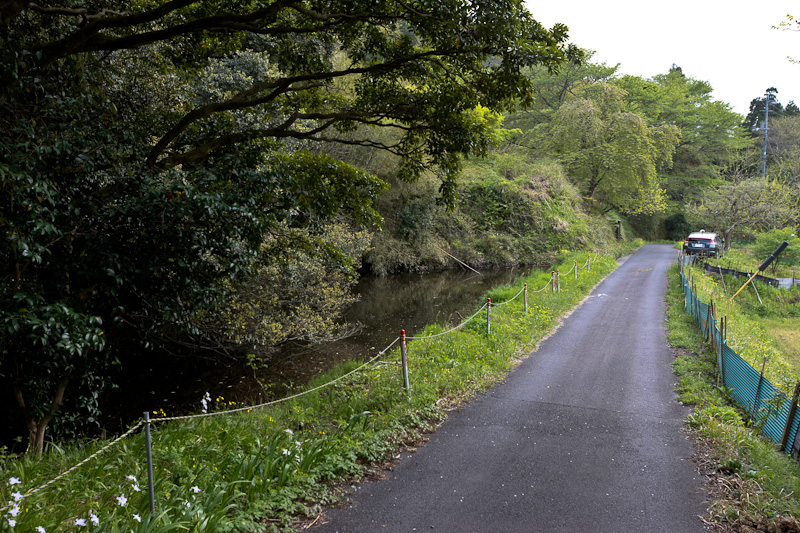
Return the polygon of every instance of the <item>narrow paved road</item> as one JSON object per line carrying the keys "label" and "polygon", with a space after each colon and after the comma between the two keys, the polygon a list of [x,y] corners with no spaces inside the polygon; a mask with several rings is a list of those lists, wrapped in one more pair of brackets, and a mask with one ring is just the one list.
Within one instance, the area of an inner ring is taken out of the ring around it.
{"label": "narrow paved road", "polygon": [[647,245],[633,255],[595,289],[590,297],[527,359],[504,382],[452,415],[416,454],[405,453],[386,481],[362,484],[345,507],[328,511],[318,532],[442,531],[447,532],[688,532],[705,530],[697,516],[705,512],[703,481],[690,461],[693,445],[682,432],[683,420],[690,412],[675,400],[672,356],[664,335],[666,270],[678,253],[668,245]]}

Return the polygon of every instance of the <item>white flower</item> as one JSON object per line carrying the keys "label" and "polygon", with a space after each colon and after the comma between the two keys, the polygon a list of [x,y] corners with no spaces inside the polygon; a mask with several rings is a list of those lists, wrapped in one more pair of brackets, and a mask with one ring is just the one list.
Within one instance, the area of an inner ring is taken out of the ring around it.
{"label": "white flower", "polygon": [[13,517],[15,517],[19,514],[20,510],[20,508],[16,505],[14,505],[8,513],[9,514]]}
{"label": "white flower", "polygon": [[200,486],[192,486],[190,490],[196,494],[202,491],[201,490],[199,487]]}
{"label": "white flower", "polygon": [[12,494],[13,498],[14,496],[14,501],[17,502],[19,502],[22,498],[23,500],[23,496],[20,491],[18,491]]}
{"label": "white flower", "polygon": [[20,484],[22,482],[18,479],[20,478],[12,477],[11,477],[8,483],[9,486],[12,486],[16,484]]}
{"label": "white flower", "polygon": [[130,481],[137,483],[137,479],[136,476],[132,475],[128,475],[127,478]]}
{"label": "white flower", "polygon": [[207,391],[201,400],[201,403],[203,407],[202,412],[205,413],[207,412],[208,404],[211,400],[210,394]]}
{"label": "white flower", "polygon": [[95,514],[94,515],[90,509],[90,520],[92,523],[92,524],[96,526],[99,525],[99,519]]}
{"label": "white flower", "polygon": [[282,451],[283,455],[289,455],[290,453],[288,449],[283,449]]}
{"label": "white flower", "polygon": [[290,435],[293,435],[293,431],[290,429],[287,429],[284,431]]}
{"label": "white flower", "polygon": [[187,508],[191,508],[191,503],[188,501],[184,501],[183,503]]}
{"label": "white flower", "polygon": [[138,484],[134,484],[132,487],[132,488],[135,492],[139,492],[140,490],[140,486],[139,488]]}
{"label": "white flower", "polygon": [[84,527],[86,526],[86,522],[85,519],[80,518],[75,520],[75,524],[73,525]]}
{"label": "white flower", "polygon": [[10,527],[12,528],[16,526],[16,520],[12,519],[8,519],[9,528]]}
{"label": "white flower", "polygon": [[117,501],[119,506],[125,506],[128,500],[127,499],[124,495],[124,493],[116,498]]}
{"label": "white flower", "polygon": [[141,518],[140,515],[136,514],[134,514],[133,517],[134,520],[138,522],[141,522]]}
{"label": "white flower", "polygon": [[46,532],[45,528],[41,526],[37,526],[36,529],[37,533],[46,533]]}

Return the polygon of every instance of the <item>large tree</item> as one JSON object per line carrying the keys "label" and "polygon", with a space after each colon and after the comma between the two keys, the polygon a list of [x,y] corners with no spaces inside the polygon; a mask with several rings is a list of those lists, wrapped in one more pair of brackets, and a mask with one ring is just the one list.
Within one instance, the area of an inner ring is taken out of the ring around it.
{"label": "large tree", "polygon": [[651,214],[663,210],[665,204],[657,170],[671,165],[671,158],[680,134],[676,127],[668,125],[648,125],[641,115],[624,111],[624,91],[610,84],[599,82],[583,89],[580,97],[565,103],[554,116],[549,129],[551,148],[565,163],[573,176],[580,182],[586,196],[598,202],[605,210],[616,209],[628,214]]}
{"label": "large tree", "polygon": [[779,228],[798,223],[798,195],[796,190],[776,180],[765,180],[761,178],[754,178],[739,174],[733,177],[729,182],[709,190],[700,202],[687,206],[687,216],[699,227],[714,229],[723,235],[726,248],[730,248],[734,232],[744,237],[753,237],[758,232]]}
{"label": "large tree", "polygon": [[778,176],[796,186],[800,183],[800,116],[785,116],[771,121],[770,122],[767,152],[767,171],[770,176]]}
{"label": "large tree", "polygon": [[767,102],[769,102],[769,113],[772,118],[778,118],[784,115],[784,110],[783,106],[778,100],[778,90],[774,87],[770,87],[765,92],[764,96],[752,99],[749,107],[749,111],[741,126],[746,129],[752,136],[763,136],[763,129],[767,111]]}
{"label": "large tree", "polygon": [[[0,5],[0,227],[5,238],[0,246],[0,388],[11,391],[28,427],[30,449],[41,451],[46,426],[62,405],[68,385],[90,405],[125,345],[159,345],[186,334],[203,337],[208,314],[240,301],[230,293],[237,283],[264,270],[277,235],[321,228],[339,216],[360,224],[377,220],[370,203],[382,185],[376,178],[309,148],[312,143],[338,143],[382,149],[399,156],[401,177],[410,179],[429,168],[440,176],[442,200],[451,202],[461,155],[484,152],[489,142],[487,130],[469,111],[479,104],[495,110],[531,100],[530,83],[521,70],[541,65],[553,70],[572,56],[562,24],[549,31],[535,21],[519,0],[403,2],[296,0],[211,2],[186,0],[128,2],[123,9],[109,0],[52,5],[21,0]],[[394,135],[368,135],[376,129],[393,131]]]}
{"label": "large tree", "polygon": [[713,99],[711,85],[707,82],[687,76],[679,66],[673,65],[667,73],[654,76],[653,80],[645,80],[627,75],[613,83],[625,89],[629,111],[637,112],[646,118],[649,124],[669,124],[678,127],[681,132],[681,139],[674,155],[671,173],[699,177],[716,177],[719,168],[727,163],[733,154],[748,144],[740,127],[741,117],[731,109],[730,105]]}

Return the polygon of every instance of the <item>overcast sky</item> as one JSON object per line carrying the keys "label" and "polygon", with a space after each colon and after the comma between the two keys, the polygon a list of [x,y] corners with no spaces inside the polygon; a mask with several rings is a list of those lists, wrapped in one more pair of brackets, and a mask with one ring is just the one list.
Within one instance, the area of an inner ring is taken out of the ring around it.
{"label": "overcast sky", "polygon": [[790,13],[800,18],[800,3],[781,0],[754,1],[682,0],[655,3],[630,0],[525,0],[533,17],[549,29],[558,22],[568,25],[570,41],[581,47],[597,51],[592,62],[620,65],[620,72],[648,78],[667,72],[672,64],[680,66],[685,75],[709,82],[713,88],[712,98],[729,103],[736,112],[746,116],[751,99],[763,96],[767,87],[777,87],[779,101],[785,106],[792,99],[800,106],[800,64],[791,63],[786,56],[800,59],[800,33],[773,29]]}

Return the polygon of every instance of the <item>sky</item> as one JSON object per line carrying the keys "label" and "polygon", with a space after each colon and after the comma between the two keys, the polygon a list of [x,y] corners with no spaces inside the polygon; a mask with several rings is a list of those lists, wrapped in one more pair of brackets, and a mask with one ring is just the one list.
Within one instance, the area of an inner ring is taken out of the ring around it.
{"label": "sky", "polygon": [[778,101],[784,105],[793,100],[800,106],[800,64],[791,63],[787,56],[800,59],[800,32],[771,29],[786,19],[788,12],[800,19],[800,2],[776,0],[758,2],[737,0],[674,0],[657,4],[640,0],[526,0],[526,4],[533,17],[549,29],[557,22],[569,26],[569,41],[583,48],[596,50],[592,62],[620,66],[620,72],[647,78],[666,73],[673,64],[680,66],[684,74],[692,78],[709,82],[713,89],[712,98],[727,103],[742,116],[748,113],[751,100],[763,96],[768,87],[778,88]]}

